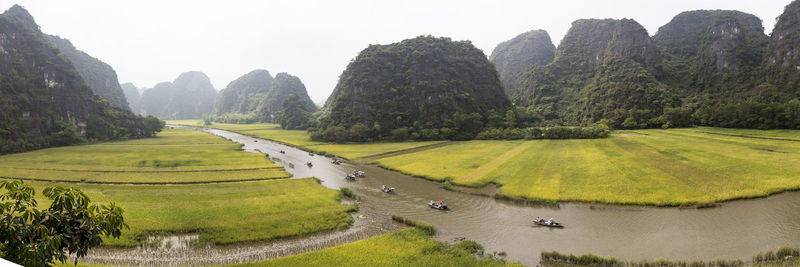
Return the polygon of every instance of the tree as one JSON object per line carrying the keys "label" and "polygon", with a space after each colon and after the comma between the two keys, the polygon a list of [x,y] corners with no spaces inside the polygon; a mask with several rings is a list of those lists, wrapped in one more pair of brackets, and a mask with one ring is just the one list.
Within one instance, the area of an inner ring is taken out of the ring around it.
{"label": "tree", "polygon": [[124,223],[123,209],[113,204],[99,206],[90,204],[90,198],[79,190],[57,186],[45,188],[42,194],[53,202],[47,210],[39,210],[34,189],[20,181],[0,181],[0,189],[5,189],[5,193],[0,196],[0,254],[1,258],[26,266],[46,266],[58,261],[65,262],[68,254],[76,254],[76,264],[78,259],[85,256],[90,248],[97,247],[103,242],[102,236],[118,238],[123,227],[129,227]]}

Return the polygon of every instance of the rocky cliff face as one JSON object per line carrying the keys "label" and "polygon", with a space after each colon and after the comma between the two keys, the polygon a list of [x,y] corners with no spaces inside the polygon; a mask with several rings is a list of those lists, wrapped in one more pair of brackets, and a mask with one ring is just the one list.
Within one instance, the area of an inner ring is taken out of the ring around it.
{"label": "rocky cliff face", "polygon": [[264,118],[268,121],[274,122],[274,118],[277,112],[284,109],[283,104],[292,94],[296,96],[305,103],[306,109],[304,110],[314,111],[318,110],[308,95],[306,88],[300,79],[287,73],[277,73],[269,91],[265,96],[261,105],[258,109],[258,113],[260,117]]}
{"label": "rocky cliff face", "polygon": [[72,144],[87,138],[102,140],[121,138],[137,138],[152,134],[144,130],[143,119],[125,110],[113,108],[94,94],[70,62],[39,29],[31,15],[23,8],[15,5],[0,16],[0,111],[0,153],[16,152],[47,147]]}
{"label": "rocky cliff face", "polygon": [[59,36],[48,35],[48,37],[55,45],[71,62],[83,79],[96,95],[107,101],[111,106],[123,109],[128,109],[127,101],[118,81],[116,72],[111,66],[75,48],[69,40],[58,37]]}
{"label": "rocky cliff face", "polygon": [[631,19],[613,20],[582,19],[574,22],[558,48],[553,62],[545,66],[535,66],[523,79],[524,89],[512,96],[512,100],[519,105],[531,107],[552,124],[578,124],[613,117],[612,126],[618,126],[634,112],[648,113],[645,120],[659,115],[667,98],[671,98],[665,87],[655,79],[654,74],[660,67],[661,56],[644,28]]}
{"label": "rocky cliff face", "polygon": [[[759,18],[753,15],[733,10],[697,10],[680,13],[664,26],[660,27],[658,33],[653,37],[655,42],[665,54],[666,58],[664,81],[672,86],[683,90],[685,94],[695,94],[703,92],[720,93],[725,90],[729,92],[740,91],[747,87],[752,87],[752,84],[742,84],[739,78],[755,72],[761,65],[768,40]],[[739,79],[740,83],[735,86],[731,80]]]}
{"label": "rocky cliff face", "polygon": [[767,62],[770,64],[794,68],[800,70],[800,1],[794,1],[786,6],[783,13],[778,18],[778,20],[772,32]]}
{"label": "rocky cliff face", "polygon": [[218,115],[229,113],[243,113],[243,114],[255,112],[262,103],[273,83],[273,78],[267,70],[255,70],[235,80],[228,84],[226,88],[219,92],[215,105],[215,113]]}
{"label": "rocky cliff face", "polygon": [[555,48],[547,32],[543,30],[534,30],[519,35],[508,41],[500,43],[492,52],[489,58],[494,64],[500,76],[500,79],[507,94],[511,95],[518,90],[520,80],[523,74],[529,70],[534,66],[543,66],[553,61]]}
{"label": "rocky cliff face", "polygon": [[213,108],[216,95],[216,91],[207,76],[201,72],[193,71],[183,73],[173,82],[165,82],[157,84],[154,88],[144,91],[140,101],[143,114],[156,116],[162,119],[199,119],[205,114],[210,114]]}
{"label": "rocky cliff face", "polygon": [[129,107],[131,111],[137,114],[141,114],[140,107],[140,99],[141,97],[138,88],[134,84],[130,83],[125,83],[120,85],[123,92],[128,103]]}
{"label": "rocky cliff face", "polygon": [[583,19],[573,22],[572,26],[557,48],[555,61],[566,62],[587,71],[595,71],[604,63],[607,58],[617,57],[630,59],[641,64],[648,70],[653,70],[660,59],[658,52],[646,30],[634,20],[626,19],[617,20],[613,19]]}
{"label": "rocky cliff face", "polygon": [[422,36],[387,45],[372,45],[362,51],[347,67],[341,75],[337,85],[325,106],[326,112],[322,119],[330,126],[350,127],[354,124],[359,123],[374,130],[373,136],[384,136],[394,129],[406,127],[427,128],[438,128],[448,124],[456,113],[467,114],[476,113],[480,116],[491,110],[498,110],[502,112],[509,108],[509,101],[504,93],[494,66],[487,59],[483,52],[467,41],[452,41],[448,38],[439,38],[428,36]]}

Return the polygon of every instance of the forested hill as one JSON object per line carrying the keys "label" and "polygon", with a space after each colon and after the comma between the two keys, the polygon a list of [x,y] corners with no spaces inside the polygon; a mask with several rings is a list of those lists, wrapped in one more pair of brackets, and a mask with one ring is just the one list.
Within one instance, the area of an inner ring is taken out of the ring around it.
{"label": "forested hill", "polygon": [[217,92],[206,75],[201,72],[195,71],[181,73],[178,78],[172,82],[163,82],[158,84],[153,88],[145,90],[141,95],[140,103],[142,114],[155,116],[164,119],[199,119],[205,114],[210,114],[214,106],[214,102]]}
{"label": "forested hill", "polygon": [[219,92],[215,105],[215,114],[220,115],[228,113],[238,113],[245,114],[255,112],[262,103],[273,83],[273,78],[267,70],[254,70],[244,75],[229,83],[226,88]]}
{"label": "forested hill", "polygon": [[486,56],[469,41],[453,41],[448,38],[438,38],[430,36],[422,36],[387,45],[372,45],[360,52],[356,58],[348,64],[326,104],[320,123],[321,132],[330,128],[334,131],[350,129],[353,134],[349,139],[377,139],[396,134],[399,139],[405,134],[410,136],[437,133],[430,139],[447,138],[471,138],[481,127],[486,115],[506,112],[510,107],[510,102],[504,93],[493,64],[487,60]]}
{"label": "forested hill", "polygon": [[259,115],[271,121],[275,121],[274,118],[277,113],[285,108],[284,104],[291,95],[295,95],[303,105],[303,109],[312,112],[316,111],[317,109],[313,102],[309,97],[305,86],[299,78],[284,72],[283,72],[276,75],[269,92],[267,93],[263,103],[258,110]]}
{"label": "forested hill", "polygon": [[122,109],[129,109],[124,93],[121,88],[116,73],[112,67],[96,58],[89,55],[82,51],[76,49],[69,40],[48,34],[48,37],[73,65],[83,79],[96,95],[108,101],[111,106]]}
{"label": "forested hill", "polygon": [[665,86],[654,77],[659,70],[661,57],[646,30],[634,20],[626,19],[619,20],[609,19],[584,19],[573,22],[572,26],[559,45],[553,62],[544,66],[533,66],[523,78],[523,88],[511,96],[517,105],[529,107],[542,117],[548,124],[575,125],[607,119],[611,127],[645,127],[648,120],[659,115],[665,106],[671,106],[675,100]]}
{"label": "forested hill", "polygon": [[601,121],[615,128],[677,127],[697,125],[744,128],[796,128],[800,126],[800,2],[794,1],[784,9],[770,37],[765,35],[761,20],[754,15],[732,10],[703,10],[689,11],[678,14],[652,37],[637,23],[631,19],[576,20],[557,48],[554,61],[546,65],[527,63],[528,69],[519,82],[521,89],[509,91],[512,101],[542,119],[541,125],[582,125]]}
{"label": "forested hill", "polygon": [[489,57],[490,61],[493,62],[498,72],[505,91],[509,95],[513,95],[521,85],[519,83],[523,74],[533,66],[545,65],[553,61],[554,58],[555,48],[547,32],[543,30],[534,30],[519,35],[510,40],[498,44]]}
{"label": "forested hill", "polygon": [[0,111],[0,153],[18,152],[47,147],[74,144],[86,139],[105,140],[124,138],[135,138],[154,135],[160,128],[158,119],[147,120],[128,111],[109,106],[106,101],[95,95],[71,63],[39,29],[32,16],[22,7],[16,5],[0,15]]}

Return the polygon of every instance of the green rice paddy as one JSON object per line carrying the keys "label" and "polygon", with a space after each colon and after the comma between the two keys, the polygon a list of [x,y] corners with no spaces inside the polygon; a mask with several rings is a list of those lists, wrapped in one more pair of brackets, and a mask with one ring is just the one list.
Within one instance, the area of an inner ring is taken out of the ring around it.
{"label": "green rice paddy", "polygon": [[[257,241],[304,235],[349,227],[353,221],[350,212],[357,208],[353,205],[343,205],[340,201],[340,192],[323,187],[314,178],[298,179],[280,179],[291,177],[281,166],[270,161],[264,155],[240,151],[241,146],[216,136],[188,129],[166,129],[155,138],[45,149],[31,152],[0,156],[0,175],[6,178],[22,178],[38,192],[48,186],[67,186],[81,189],[96,203],[114,202],[125,210],[125,218],[131,229],[124,230],[121,239],[106,239],[105,245],[126,247],[147,244],[148,236],[183,234],[197,234],[201,244],[228,244]],[[39,193],[40,203],[47,206],[46,199]],[[236,182],[241,180],[256,180],[260,181]]]}
{"label": "green rice paddy", "polygon": [[470,242],[465,242],[461,245],[447,245],[441,242],[434,240],[423,231],[415,228],[407,228],[399,231],[331,248],[265,261],[236,265],[232,266],[507,266],[523,266],[519,264],[511,264],[486,258],[476,258],[467,246]]}
{"label": "green rice paddy", "polygon": [[622,131],[607,139],[573,140],[494,141],[471,141],[455,146],[448,146],[376,160],[380,166],[437,181],[447,180],[451,183],[468,186],[481,186],[491,183],[501,184],[500,193],[510,197],[552,201],[570,201],[669,206],[721,201],[762,196],[782,191],[800,189],[800,142],[787,139],[800,138],[800,131],[769,131],[704,128]]}
{"label": "green rice paddy", "polygon": [[0,156],[0,176],[12,178],[20,178],[51,181],[72,181],[118,183],[181,183],[225,181],[259,180],[285,178],[290,176],[281,166],[270,161],[262,155],[242,152],[239,145],[218,137],[189,129],[166,129],[155,138],[103,143],[90,145],[60,147]]}
{"label": "green rice paddy", "polygon": [[[240,242],[262,241],[346,228],[352,223],[352,218],[347,212],[354,210],[356,206],[340,204],[340,192],[325,188],[312,178],[232,183],[176,185],[117,185],[95,184],[74,184],[66,185],[83,190],[94,203],[106,203],[113,202],[125,210],[124,218],[131,229],[124,231],[120,239],[108,238],[103,244],[114,246],[133,246],[147,243],[147,236],[158,235],[187,234],[198,234],[200,243],[229,244]],[[40,192],[44,187],[62,185],[53,183],[35,182],[25,182]],[[43,205],[46,199],[41,199]]]}

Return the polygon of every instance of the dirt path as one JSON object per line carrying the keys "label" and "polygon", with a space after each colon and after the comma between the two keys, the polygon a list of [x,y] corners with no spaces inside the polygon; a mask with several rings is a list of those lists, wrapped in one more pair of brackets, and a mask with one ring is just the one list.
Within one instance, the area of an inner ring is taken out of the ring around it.
{"label": "dirt path", "polygon": [[457,144],[465,142],[463,141],[447,141],[445,142],[428,145],[402,150],[379,154],[357,159],[353,162],[360,164],[368,164],[373,161],[376,160],[395,156],[412,153],[423,151],[436,148]]}

